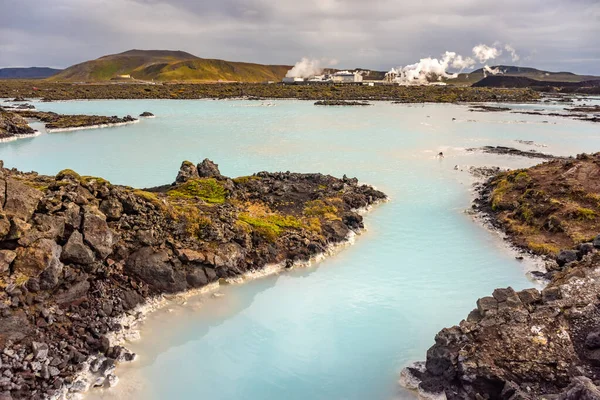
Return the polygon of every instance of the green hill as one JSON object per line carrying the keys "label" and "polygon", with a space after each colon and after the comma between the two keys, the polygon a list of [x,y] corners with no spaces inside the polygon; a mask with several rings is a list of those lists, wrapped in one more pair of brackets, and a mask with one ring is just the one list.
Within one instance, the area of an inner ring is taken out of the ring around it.
{"label": "green hill", "polygon": [[74,65],[49,79],[55,81],[86,82],[94,82],[115,80],[132,81],[140,80],[147,81],[176,81],[199,82],[234,81],[249,82],[280,81],[291,67],[278,65],[266,65],[210,59],[203,59],[182,51],[152,50],[131,50],[119,54],[109,55]]}
{"label": "green hill", "polygon": [[[600,80],[599,76],[579,75],[569,72],[550,72],[528,67],[508,66],[501,65],[490,67],[493,69],[498,69],[501,71],[503,76],[520,77],[549,82],[579,82],[593,80]],[[447,83],[459,85],[470,85],[479,81],[485,77],[483,68],[481,68],[468,73],[462,73],[455,79],[447,80]],[[492,75],[488,73],[487,76]]]}

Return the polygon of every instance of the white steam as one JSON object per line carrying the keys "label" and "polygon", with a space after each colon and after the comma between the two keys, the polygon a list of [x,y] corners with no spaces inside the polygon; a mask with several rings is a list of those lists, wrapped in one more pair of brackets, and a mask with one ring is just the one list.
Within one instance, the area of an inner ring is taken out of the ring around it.
{"label": "white steam", "polygon": [[428,57],[422,59],[417,63],[397,68],[393,68],[387,73],[388,80],[404,85],[420,85],[429,83],[432,79],[440,81],[442,78],[453,79],[457,77],[459,73],[448,73],[448,68],[450,67],[462,69],[473,66],[475,62],[469,58],[464,58],[454,52],[445,52],[440,59]]}
{"label": "white steam", "polygon": [[323,70],[320,60],[310,59],[303,57],[300,61],[295,64],[293,68],[286,73],[286,77],[291,78],[308,78],[316,75],[320,75]]}
{"label": "white steam", "polygon": [[329,59],[325,58],[319,59],[310,59],[304,56],[300,61],[296,62],[296,64],[286,73],[286,77],[291,78],[301,78],[305,79],[313,77],[322,74],[325,67],[323,65],[330,67],[334,66],[338,64],[338,59]]}
{"label": "white steam", "polygon": [[487,74],[495,75],[504,73],[498,68],[500,67],[492,68],[487,65],[486,64],[483,68],[484,72],[484,76],[487,76]]}
{"label": "white steam", "polygon": [[480,63],[485,63],[489,60],[496,58],[502,54],[502,50],[495,47],[491,47],[484,44],[479,44],[472,49],[474,57],[478,59]]}
{"label": "white steam", "polygon": [[519,56],[514,48],[510,44],[506,44],[504,48],[507,52],[509,52],[511,56],[511,60],[514,62],[516,62],[520,60],[520,56]]}
{"label": "white steam", "polygon": [[460,70],[464,70],[464,69],[473,67],[476,63],[471,57],[464,58],[460,55],[456,55],[451,64],[452,67]]}
{"label": "white steam", "polygon": [[[480,44],[472,48],[473,57],[465,57],[454,52],[446,51],[440,59],[430,57],[421,59],[418,63],[407,65],[403,67],[393,68],[386,74],[386,81],[396,83],[403,85],[417,85],[430,84],[430,82],[456,78],[464,69],[471,68],[478,64],[486,64],[482,67],[485,77],[489,74],[494,75],[503,73],[499,68],[492,68],[487,65],[488,61],[495,59],[501,56],[503,51],[500,43],[494,43],[493,47],[484,44]],[[507,44],[503,48],[511,55],[512,61],[518,61],[519,57],[514,49],[511,45]],[[449,67],[459,72],[452,73],[448,71]]]}

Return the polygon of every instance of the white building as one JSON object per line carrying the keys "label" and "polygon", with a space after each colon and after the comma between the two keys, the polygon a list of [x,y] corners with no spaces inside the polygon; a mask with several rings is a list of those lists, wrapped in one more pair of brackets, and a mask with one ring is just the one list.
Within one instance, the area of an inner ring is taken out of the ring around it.
{"label": "white building", "polygon": [[328,75],[316,75],[308,79],[308,82],[326,82],[330,80]]}
{"label": "white building", "polygon": [[330,76],[334,83],[359,83],[363,81],[362,75],[358,72],[339,71]]}
{"label": "white building", "polygon": [[295,83],[300,83],[305,81],[304,78],[296,77],[284,77],[282,81],[284,83],[292,84]]}

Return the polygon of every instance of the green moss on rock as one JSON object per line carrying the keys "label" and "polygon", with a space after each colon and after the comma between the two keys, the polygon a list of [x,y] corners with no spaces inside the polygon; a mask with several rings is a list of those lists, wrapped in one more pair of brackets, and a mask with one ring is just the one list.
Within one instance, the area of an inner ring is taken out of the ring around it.
{"label": "green moss on rock", "polygon": [[183,199],[200,198],[208,203],[217,204],[224,203],[227,193],[227,192],[220,182],[213,178],[204,178],[200,179],[194,179],[186,182],[167,192],[167,194],[170,198],[177,199]]}

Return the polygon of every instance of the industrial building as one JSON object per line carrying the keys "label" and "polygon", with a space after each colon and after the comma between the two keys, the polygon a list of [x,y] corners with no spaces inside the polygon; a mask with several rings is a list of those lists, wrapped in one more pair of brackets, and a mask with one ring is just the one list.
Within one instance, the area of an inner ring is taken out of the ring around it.
{"label": "industrial building", "polygon": [[363,77],[361,71],[338,71],[332,74],[317,75],[306,78],[294,77],[287,77],[283,78],[282,82],[288,84],[315,83],[359,83],[363,82]]}
{"label": "industrial building", "polygon": [[355,72],[344,71],[340,71],[331,75],[331,80],[335,83],[359,83],[363,81],[363,77],[361,73],[357,71]]}

